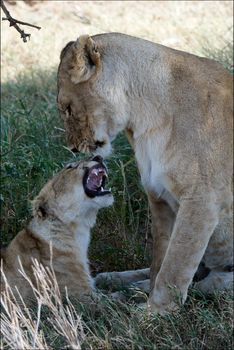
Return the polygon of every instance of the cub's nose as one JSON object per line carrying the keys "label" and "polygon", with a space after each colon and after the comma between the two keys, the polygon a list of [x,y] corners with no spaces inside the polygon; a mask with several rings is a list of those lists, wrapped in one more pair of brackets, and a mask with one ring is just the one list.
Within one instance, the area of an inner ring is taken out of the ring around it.
{"label": "cub's nose", "polygon": [[100,156],[99,155],[95,156],[93,159],[92,157],[92,161],[97,161],[95,162],[102,163],[103,162],[103,158]]}

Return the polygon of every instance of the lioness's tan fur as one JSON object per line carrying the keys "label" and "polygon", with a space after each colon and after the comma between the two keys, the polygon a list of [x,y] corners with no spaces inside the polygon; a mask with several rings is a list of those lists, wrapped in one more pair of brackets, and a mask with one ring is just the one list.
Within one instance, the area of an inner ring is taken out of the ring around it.
{"label": "lioness's tan fur", "polygon": [[[32,258],[37,259],[43,266],[50,266],[50,241],[52,244],[52,262],[53,266],[61,292],[64,293],[67,286],[68,293],[81,299],[83,299],[94,291],[94,283],[89,271],[88,258],[88,248],[90,237],[90,229],[94,226],[98,210],[103,207],[106,207],[112,204],[113,198],[111,194],[100,197],[90,198],[85,194],[82,183],[85,169],[96,164],[94,161],[85,161],[78,163],[73,163],[72,167],[66,168],[63,170],[47,183],[33,202],[33,217],[26,229],[20,231],[6,249],[1,251],[1,256],[3,260],[3,270],[11,287],[17,286],[23,298],[27,298],[32,296],[32,290],[29,285],[18,271],[20,267],[18,257],[20,258],[24,269],[29,278],[34,282],[34,277],[32,269]],[[1,289],[5,288],[3,279],[1,277]]]}
{"label": "lioness's tan fur", "polygon": [[232,77],[220,64],[215,61],[168,48],[151,42],[117,33],[92,36],[85,36],[69,43],[62,51],[58,74],[58,107],[64,120],[69,144],[73,149],[82,152],[95,152],[105,156],[111,152],[111,142],[121,130],[125,130],[134,150],[144,187],[148,195],[152,216],[152,232],[154,240],[153,259],[151,270],[151,290],[150,303],[152,310],[163,313],[176,307],[174,295],[179,292],[184,303],[187,296],[187,292],[199,263],[203,260],[212,273],[202,281],[201,289],[212,291],[214,287],[219,289],[230,288],[233,277],[231,272],[225,272],[227,264],[232,270],[233,260],[232,222],[230,218],[232,210],[232,140],[233,90]]}

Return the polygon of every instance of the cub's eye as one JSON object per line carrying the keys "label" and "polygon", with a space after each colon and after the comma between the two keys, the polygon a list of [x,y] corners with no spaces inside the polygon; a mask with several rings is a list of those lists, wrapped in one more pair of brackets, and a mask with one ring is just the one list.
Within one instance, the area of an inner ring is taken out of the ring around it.
{"label": "cub's eye", "polygon": [[79,162],[74,162],[66,164],[65,169],[74,169],[78,168],[79,164]]}

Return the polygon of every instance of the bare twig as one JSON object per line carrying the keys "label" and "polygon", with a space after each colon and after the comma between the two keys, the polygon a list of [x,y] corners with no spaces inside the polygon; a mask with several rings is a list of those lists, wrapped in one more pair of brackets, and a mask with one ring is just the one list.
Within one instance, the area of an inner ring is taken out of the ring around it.
{"label": "bare twig", "polygon": [[29,23],[20,21],[12,17],[6,7],[3,1],[4,0],[1,0],[1,7],[6,16],[7,17],[3,17],[2,20],[8,20],[10,24],[9,25],[9,26],[13,26],[21,35],[21,39],[22,38],[24,42],[27,42],[27,38],[31,39],[30,38],[31,34],[28,34],[23,31],[18,25],[19,24],[29,26],[35,28],[39,30],[41,29],[41,27],[34,25],[33,25]]}

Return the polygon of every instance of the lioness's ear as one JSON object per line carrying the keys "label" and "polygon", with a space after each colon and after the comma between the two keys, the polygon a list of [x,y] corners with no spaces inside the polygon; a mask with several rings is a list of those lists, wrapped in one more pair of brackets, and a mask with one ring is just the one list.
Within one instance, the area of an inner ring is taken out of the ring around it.
{"label": "lioness's ear", "polygon": [[100,54],[97,46],[93,39],[88,35],[83,35],[78,38],[73,47],[74,51],[73,59],[74,61],[70,70],[69,71],[71,78],[72,82],[76,84],[82,82],[86,81],[95,73],[97,69],[100,64]]}

